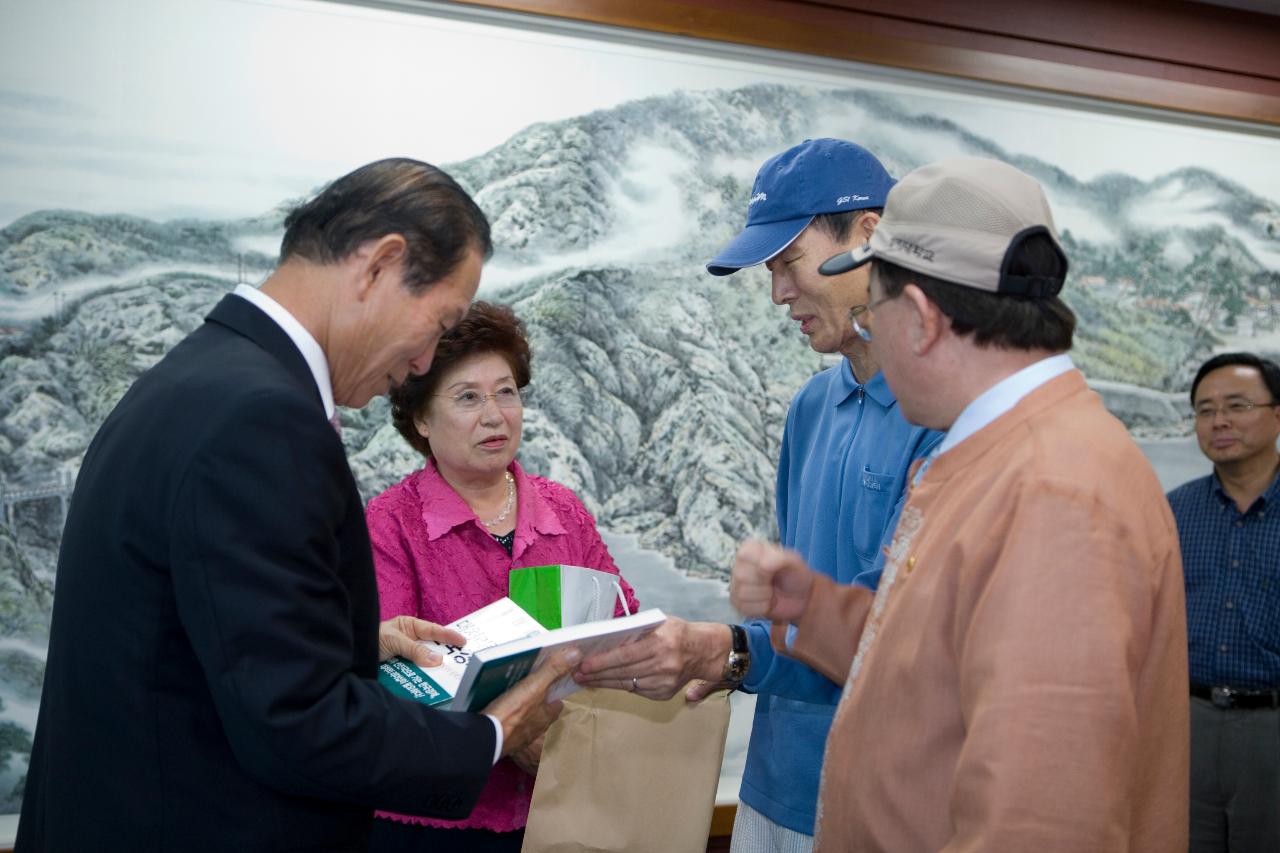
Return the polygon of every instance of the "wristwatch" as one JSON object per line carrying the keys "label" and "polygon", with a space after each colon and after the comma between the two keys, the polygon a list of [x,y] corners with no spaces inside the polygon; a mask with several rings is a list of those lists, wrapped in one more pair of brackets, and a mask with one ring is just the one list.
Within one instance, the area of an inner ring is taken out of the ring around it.
{"label": "wristwatch", "polygon": [[750,657],[746,630],[742,625],[728,624],[732,637],[731,647],[720,679],[727,683],[733,688],[739,687],[747,674],[750,662]]}

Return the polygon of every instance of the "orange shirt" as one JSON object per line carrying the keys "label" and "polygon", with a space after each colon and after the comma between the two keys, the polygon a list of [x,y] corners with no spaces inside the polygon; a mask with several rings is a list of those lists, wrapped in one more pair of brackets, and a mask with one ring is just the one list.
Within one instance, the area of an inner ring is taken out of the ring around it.
{"label": "orange shirt", "polygon": [[1151,465],[1074,369],[1037,388],[1003,415],[938,458],[909,496],[877,593],[818,579],[790,653],[847,686],[826,745],[816,847],[821,851],[991,851],[1167,853],[1186,849],[1188,812],[1188,683],[1183,587],[1176,529]]}

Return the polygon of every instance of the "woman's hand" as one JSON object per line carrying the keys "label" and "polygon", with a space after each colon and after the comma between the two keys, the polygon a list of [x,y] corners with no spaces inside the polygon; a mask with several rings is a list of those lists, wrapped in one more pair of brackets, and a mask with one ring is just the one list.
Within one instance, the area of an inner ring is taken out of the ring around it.
{"label": "woman's hand", "polygon": [[431,667],[439,665],[443,658],[424,644],[426,640],[459,647],[465,646],[466,637],[458,631],[431,622],[406,615],[401,615],[381,623],[379,631],[379,660],[384,661],[398,655],[408,659],[420,666]]}

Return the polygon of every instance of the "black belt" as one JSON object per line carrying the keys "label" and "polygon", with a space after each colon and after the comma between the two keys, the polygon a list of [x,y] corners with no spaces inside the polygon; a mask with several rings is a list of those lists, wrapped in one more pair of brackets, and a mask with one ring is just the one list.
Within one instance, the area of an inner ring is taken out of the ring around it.
{"label": "black belt", "polygon": [[1223,709],[1241,709],[1280,708],[1280,690],[1270,689],[1240,689],[1218,686],[1210,687],[1193,685],[1190,689],[1191,696],[1211,701],[1215,707]]}

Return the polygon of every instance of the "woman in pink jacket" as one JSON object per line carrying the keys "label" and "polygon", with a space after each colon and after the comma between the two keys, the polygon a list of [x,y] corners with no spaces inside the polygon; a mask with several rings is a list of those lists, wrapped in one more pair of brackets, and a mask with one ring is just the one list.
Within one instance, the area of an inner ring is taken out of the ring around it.
{"label": "woman in pink jacket", "polygon": [[[586,508],[566,486],[526,473],[515,459],[521,440],[524,406],[522,391],[530,380],[530,350],[521,324],[509,307],[476,302],[457,326],[442,337],[429,371],[394,388],[390,394],[394,424],[409,444],[426,456],[426,465],[370,501],[367,511],[383,620],[406,614],[445,625],[507,594],[509,572],[516,568],[561,563],[619,573]],[[498,762],[471,816],[456,822],[379,812],[371,839],[371,851],[520,851],[540,749],[541,740],[530,749]],[[632,588],[621,580],[631,613],[638,605]]]}

